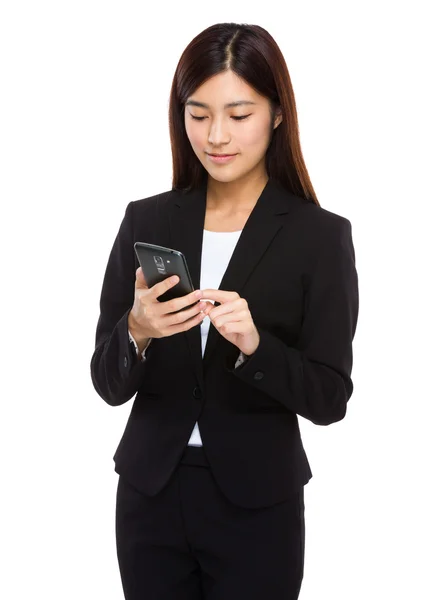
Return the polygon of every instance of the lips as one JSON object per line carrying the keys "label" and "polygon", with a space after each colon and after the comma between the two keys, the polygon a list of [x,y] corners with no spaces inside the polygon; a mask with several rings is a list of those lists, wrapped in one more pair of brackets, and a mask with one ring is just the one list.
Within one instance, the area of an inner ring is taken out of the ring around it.
{"label": "lips", "polygon": [[207,153],[208,159],[213,163],[217,165],[223,165],[228,164],[232,162],[236,159],[237,154],[222,154],[216,155]]}

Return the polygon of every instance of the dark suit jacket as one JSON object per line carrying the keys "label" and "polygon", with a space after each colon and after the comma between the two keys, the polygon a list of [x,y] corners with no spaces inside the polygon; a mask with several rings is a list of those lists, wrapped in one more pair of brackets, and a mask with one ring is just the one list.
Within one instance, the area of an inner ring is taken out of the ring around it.
{"label": "dark suit jacket", "polygon": [[223,290],[238,292],[247,302],[260,336],[259,348],[241,366],[234,368],[240,350],[222,337],[211,323],[205,353],[202,359],[200,325],[173,336],[152,339],[145,363],[138,360],[128,337],[127,317],[134,300],[135,271],[139,265],[133,247],[136,240],[175,248],[185,255],[195,288],[200,286],[201,251],[206,202],[206,187],[185,193],[174,190],[129,203],[110,254],[103,282],[95,349],[91,361],[91,377],[96,391],[111,406],[121,405],[136,395],[124,433],[114,455],[115,470],[147,495],[155,495],[165,486],[176,467],[197,420],[208,460],[217,483],[229,500],[238,505],[248,507],[268,506],[288,498],[298,487],[306,484],[313,476],[302,444],[297,415],[319,425],[327,425],[343,419],[352,390],[352,344],[358,316],[358,284],[350,221],[288,192],[276,181],[270,178],[249,217],[219,287]]}

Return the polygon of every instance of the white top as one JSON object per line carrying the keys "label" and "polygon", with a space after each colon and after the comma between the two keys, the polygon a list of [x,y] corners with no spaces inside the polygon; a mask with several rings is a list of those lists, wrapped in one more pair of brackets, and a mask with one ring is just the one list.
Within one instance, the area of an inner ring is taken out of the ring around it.
{"label": "white top", "polygon": [[[200,289],[218,289],[223,277],[223,276],[241,233],[241,230],[233,232],[214,232],[204,229],[201,264]],[[202,357],[204,354],[208,334],[211,323],[210,319],[207,315],[201,324]],[[192,445],[201,446],[202,442],[197,422],[196,423],[187,445]]]}
{"label": "white top", "polygon": [[[215,232],[203,229],[203,238],[201,262],[200,289],[218,289],[229,262],[239,238],[242,230],[231,232]],[[200,324],[201,330],[202,357],[204,354],[209,330],[211,322],[207,315]],[[197,421],[187,445],[202,446],[202,442]],[[245,360],[240,353],[235,366],[237,366]],[[146,360],[145,353],[148,347],[148,345],[142,353],[142,360]],[[134,339],[129,332],[130,339],[138,350],[136,343]]]}
{"label": "white top", "polygon": [[[204,229],[201,264],[200,289],[218,289],[237,242],[242,231],[228,232],[215,232]],[[201,324],[202,357],[204,353],[209,329],[211,323],[208,315]],[[202,298],[202,300],[208,300],[208,298]]]}

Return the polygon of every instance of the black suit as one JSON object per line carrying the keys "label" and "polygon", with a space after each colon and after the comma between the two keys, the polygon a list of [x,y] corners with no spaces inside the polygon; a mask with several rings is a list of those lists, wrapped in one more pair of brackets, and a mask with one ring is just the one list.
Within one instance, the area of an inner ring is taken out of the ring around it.
{"label": "black suit", "polygon": [[[136,395],[128,421],[114,458],[119,479],[116,516],[117,550],[125,597],[129,600],[241,600],[297,600],[303,577],[305,537],[303,486],[313,477],[301,441],[297,415],[323,426],[344,418],[351,393],[352,343],[358,315],[358,288],[350,221],[291,194],[270,178],[243,229],[219,288],[237,292],[246,299],[261,339],[258,348],[241,366],[234,368],[240,350],[223,338],[211,323],[205,353],[202,359],[200,325],[180,334],[152,340],[145,362],[139,362],[128,336],[127,318],[134,299],[135,271],[139,265],[133,247],[135,241],[149,242],[183,251],[187,260],[195,288],[199,288],[202,240],[206,202],[206,188],[184,194],[174,191],[129,203],[109,258],[103,284],[100,314],[90,372],[96,390],[107,403],[116,407]],[[186,447],[197,420],[204,448]]]}
{"label": "black suit", "polygon": [[135,241],[144,241],[177,249],[185,255],[195,288],[199,288],[201,252],[206,202],[206,188],[184,193],[172,191],[129,203],[110,255],[103,283],[95,349],[91,362],[91,375],[96,391],[111,406],[121,405],[136,395],[124,434],[114,456],[115,470],[147,495],[156,495],[168,481],[184,450],[197,419],[207,458],[220,488],[230,501],[244,507],[263,507],[282,501],[308,482],[312,475],[301,440],[296,414],[322,426],[343,419],[351,393],[352,343],[358,316],[358,285],[350,221],[288,192],[276,181],[269,179],[245,225],[219,289],[238,292],[247,302],[260,336],[260,345],[242,366],[233,368],[240,350],[222,337],[211,323],[205,353],[202,360],[200,326],[173,336],[153,339],[144,362],[138,362],[128,336],[127,317],[133,303],[135,275],[138,264],[133,247]]}

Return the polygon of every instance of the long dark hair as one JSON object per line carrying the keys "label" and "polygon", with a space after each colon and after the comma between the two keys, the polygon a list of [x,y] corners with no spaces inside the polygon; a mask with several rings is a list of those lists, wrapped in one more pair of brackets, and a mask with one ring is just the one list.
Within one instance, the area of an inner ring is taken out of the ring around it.
{"label": "long dark hair", "polygon": [[273,130],[270,144],[266,153],[266,168],[268,176],[277,180],[292,193],[320,206],[310,180],[301,149],[294,94],[288,69],[283,55],[273,37],[263,28],[256,25],[229,23],[220,23],[209,27],[196,36],[183,51],[175,72],[171,89],[169,107],[169,122],[173,168],[172,188],[186,191],[204,184],[207,177],[207,172],[193,151],[185,129],[184,115],[185,103],[189,96],[210,77],[229,69],[244,80],[260,94],[269,99],[272,116],[278,106],[282,112],[282,122]]}

